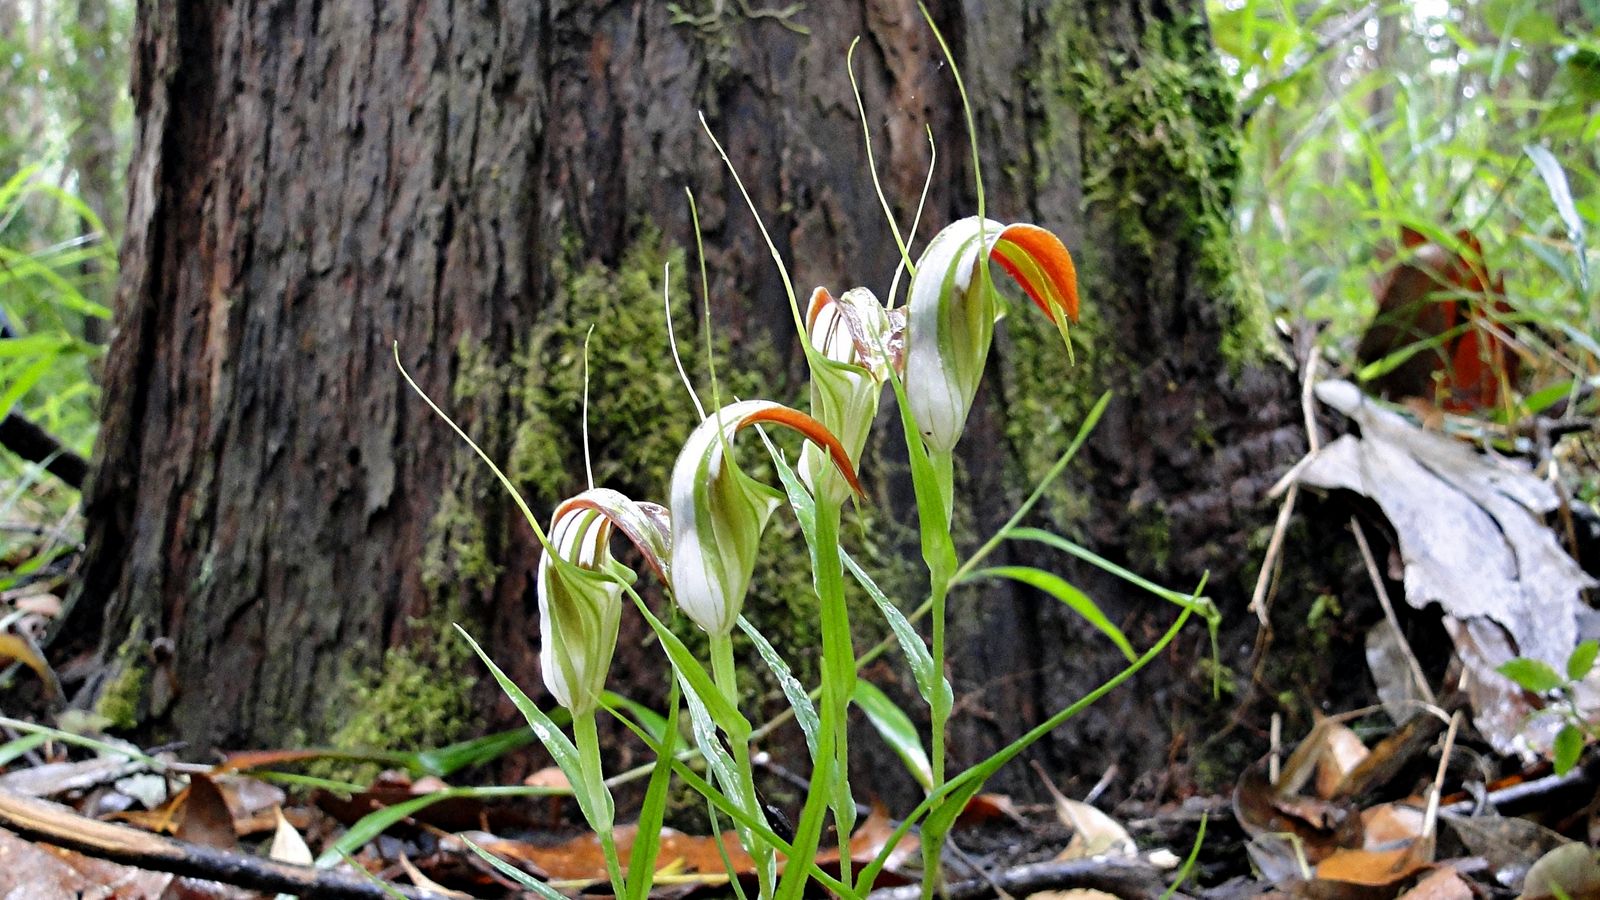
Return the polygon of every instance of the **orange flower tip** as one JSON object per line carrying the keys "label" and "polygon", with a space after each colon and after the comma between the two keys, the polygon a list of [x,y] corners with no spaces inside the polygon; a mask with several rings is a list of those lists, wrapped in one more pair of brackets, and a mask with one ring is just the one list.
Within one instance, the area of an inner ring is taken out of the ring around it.
{"label": "orange flower tip", "polygon": [[808,303],[805,321],[807,329],[813,327],[816,319],[822,309],[835,300],[825,286],[818,286],[814,290]]}
{"label": "orange flower tip", "polygon": [[[1072,323],[1077,323],[1079,315],[1079,300],[1075,267],[1070,253],[1058,237],[1046,229],[1027,223],[1019,223],[1005,227],[991,252],[991,258],[1012,276],[1041,310],[1053,321],[1058,322],[1063,312]],[[1000,249],[1003,242],[1011,244],[1034,264],[1026,270]]]}
{"label": "orange flower tip", "polygon": [[825,450],[857,496],[865,500],[866,496],[843,444],[826,426],[806,413],[784,406],[775,405],[750,413],[739,422],[738,427],[768,422],[790,428]]}

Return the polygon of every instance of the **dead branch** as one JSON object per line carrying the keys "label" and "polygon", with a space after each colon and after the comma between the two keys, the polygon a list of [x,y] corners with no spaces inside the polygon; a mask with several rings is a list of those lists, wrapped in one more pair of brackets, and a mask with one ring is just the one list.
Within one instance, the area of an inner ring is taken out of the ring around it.
{"label": "dead branch", "polygon": [[27,461],[42,464],[44,469],[73,488],[81,490],[88,473],[88,462],[81,456],[66,447],[56,438],[14,410],[0,419],[0,445],[14,452]]}
{"label": "dead branch", "polygon": [[365,878],[218,850],[84,817],[59,804],[0,791],[0,825],[19,835],[132,867],[209,880],[265,892],[279,892],[335,900],[390,900],[392,891],[414,900],[445,900],[441,895],[407,886],[382,885]]}

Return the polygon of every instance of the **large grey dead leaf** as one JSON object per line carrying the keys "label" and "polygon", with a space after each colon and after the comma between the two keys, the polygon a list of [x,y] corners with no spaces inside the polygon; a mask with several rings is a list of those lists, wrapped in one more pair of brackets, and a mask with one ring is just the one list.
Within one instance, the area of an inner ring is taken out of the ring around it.
{"label": "large grey dead leaf", "polygon": [[[1362,436],[1345,435],[1326,446],[1299,468],[1297,481],[1310,487],[1351,490],[1375,501],[1398,537],[1407,603],[1419,609],[1436,603],[1448,618],[1470,628],[1452,628],[1461,658],[1478,684],[1474,696],[1475,723],[1501,753],[1514,751],[1527,710],[1520,690],[1493,670],[1515,655],[1538,658],[1560,670],[1577,641],[1584,608],[1579,591],[1593,584],[1539,518],[1557,507],[1556,493],[1521,464],[1477,451],[1457,441],[1413,426],[1406,419],[1367,400],[1352,383],[1331,380],[1316,386],[1317,397],[1359,424]],[[1461,652],[1462,634],[1469,629],[1475,639],[1472,652]],[[1505,640],[1490,640],[1495,631],[1503,632]],[[1526,736],[1534,744],[1544,744],[1535,734]]]}

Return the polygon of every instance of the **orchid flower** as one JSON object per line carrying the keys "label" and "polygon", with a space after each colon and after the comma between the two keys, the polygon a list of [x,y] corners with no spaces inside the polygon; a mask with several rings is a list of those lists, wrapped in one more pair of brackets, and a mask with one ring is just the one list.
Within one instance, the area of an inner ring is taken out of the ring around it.
{"label": "orchid flower", "polygon": [[663,580],[667,580],[670,532],[665,508],[656,504],[635,502],[615,490],[592,488],[558,505],[553,516],[548,547],[537,569],[537,592],[542,640],[540,654],[542,676],[551,695],[577,717],[594,712],[603,691],[618,633],[624,584],[634,581],[634,572],[613,558],[608,544],[614,527],[638,547],[648,564]]}
{"label": "orchid flower", "polygon": [[671,478],[670,495],[673,557],[670,576],[676,602],[688,617],[713,637],[727,637],[738,619],[753,570],[760,537],[770,517],[783,500],[778,491],[746,475],[727,453],[738,431],[750,425],[771,424],[789,427],[825,450],[852,490],[861,491],[848,453],[837,437],[815,418],[775,402],[754,400],[731,403],[706,418],[691,434],[676,461]]}
{"label": "orchid flower", "polygon": [[[839,438],[853,467],[859,468],[861,455],[876,414],[882,390],[892,368],[898,365],[901,347],[899,338],[903,331],[903,313],[886,311],[874,294],[865,287],[853,288],[837,299],[821,286],[812,293],[806,317],[806,337],[814,350],[811,383],[811,409],[814,416]],[[820,445],[808,443],[802,448],[799,463],[800,476],[817,496],[838,506],[848,497],[849,488]]]}
{"label": "orchid flower", "polygon": [[1008,225],[972,216],[947,226],[933,238],[919,260],[909,290],[908,342],[905,375],[907,402],[930,449],[947,455],[959,440],[986,363],[998,310],[987,276],[976,278],[980,261],[993,259],[1012,276],[1066,337],[1067,320],[1077,321],[1078,307],[1075,267],[1063,243],[1051,232],[1027,223]]}

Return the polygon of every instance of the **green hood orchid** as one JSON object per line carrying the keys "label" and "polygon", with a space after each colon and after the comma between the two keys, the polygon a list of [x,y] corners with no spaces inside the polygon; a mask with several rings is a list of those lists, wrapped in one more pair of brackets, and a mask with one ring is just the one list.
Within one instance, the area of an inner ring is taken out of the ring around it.
{"label": "green hood orchid", "polygon": [[[901,311],[888,311],[870,290],[858,286],[836,299],[822,286],[812,293],[806,316],[806,337],[814,350],[811,379],[811,413],[841,440],[852,466],[859,468],[861,454],[876,415],[883,387],[892,368],[899,365],[904,316]],[[801,449],[799,473],[814,493],[836,505],[844,502],[850,489],[819,445],[808,443]]]}
{"label": "green hood orchid", "polygon": [[746,475],[727,453],[739,430],[751,425],[771,424],[789,427],[824,449],[851,489],[861,492],[847,449],[821,422],[796,410],[771,401],[750,400],[731,403],[706,418],[689,437],[674,466],[670,489],[672,549],[671,583],[677,604],[690,619],[712,636],[728,636],[737,621],[754,567],[760,536],[782,498],[776,490]]}
{"label": "green hood orchid", "polygon": [[908,405],[930,450],[948,454],[957,443],[982,376],[998,311],[997,300],[986,272],[979,277],[979,262],[992,259],[1010,274],[1059,329],[1065,342],[1067,322],[1078,320],[1078,301],[1075,267],[1065,245],[1049,231],[1027,223],[1008,225],[972,216],[947,226],[932,239],[919,260],[909,290],[908,340],[905,377]]}
{"label": "green hood orchid", "polygon": [[635,579],[634,572],[612,557],[609,544],[614,527],[636,545],[658,577],[667,580],[670,529],[665,508],[656,504],[635,502],[615,490],[590,489],[560,504],[553,515],[548,546],[538,565],[536,590],[539,606],[541,637],[540,661],[543,678],[552,696],[577,717],[595,711],[603,690],[618,635],[624,586]]}

